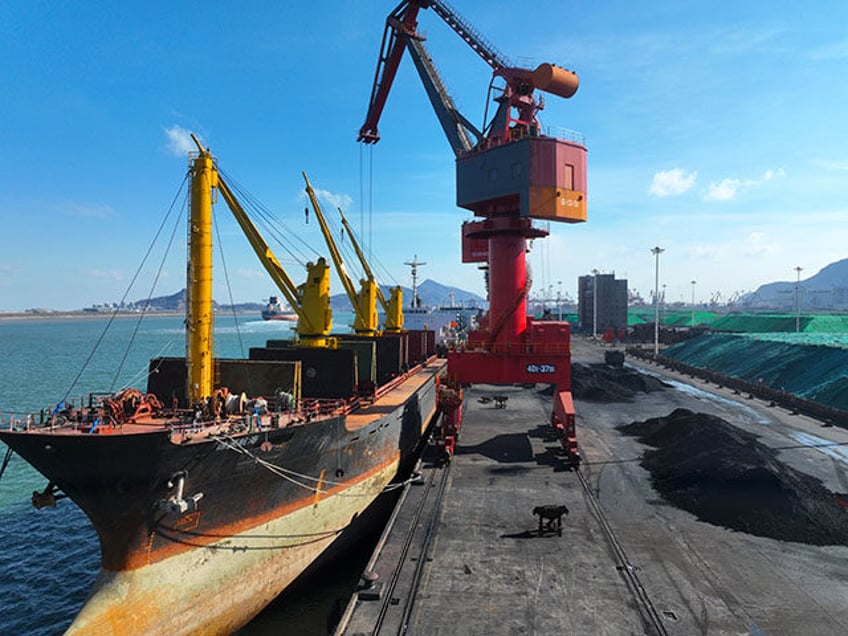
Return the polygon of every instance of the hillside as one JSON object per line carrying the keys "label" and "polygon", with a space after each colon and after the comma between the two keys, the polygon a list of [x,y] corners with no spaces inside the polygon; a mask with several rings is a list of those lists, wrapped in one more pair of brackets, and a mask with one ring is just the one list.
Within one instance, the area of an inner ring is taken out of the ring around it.
{"label": "hillside", "polygon": [[[426,278],[418,287],[418,295],[423,305],[444,306],[451,304],[451,294],[453,294],[453,304],[457,306],[485,306],[486,299],[474,293],[455,287],[442,284]],[[333,309],[347,310],[351,307],[346,295],[342,293],[331,296],[331,305]],[[412,298],[412,288],[402,286],[404,306],[409,306]],[[388,299],[390,287],[384,285],[380,287]]]}
{"label": "hillside", "polygon": [[[451,304],[451,294],[453,294],[453,304],[460,306],[485,306],[486,299],[476,294],[455,287],[449,286],[428,279],[419,284],[419,297],[424,305],[442,306]],[[186,306],[186,290],[183,289],[175,293],[151,298],[149,302],[143,299],[124,304],[120,309],[128,311],[138,311],[146,306],[149,311],[184,311]],[[265,305],[265,298],[262,302],[237,304],[233,307],[229,305],[223,305],[213,300],[213,305],[216,311],[256,311],[260,311]],[[345,311],[350,309],[350,304],[345,293],[331,295],[331,307],[335,310]],[[97,312],[110,311],[116,308],[115,304],[106,303],[101,305],[95,305],[85,310]],[[404,306],[410,305],[412,295],[411,288],[403,287]],[[381,286],[385,295],[389,297],[389,286]]]}
{"label": "hillside", "polygon": [[[848,259],[843,259],[828,265],[812,276],[800,281],[799,294],[799,301],[802,309],[848,309]],[[755,307],[794,308],[796,301],[795,293],[796,281],[779,281],[762,285],[753,292],[740,298],[740,304]]]}

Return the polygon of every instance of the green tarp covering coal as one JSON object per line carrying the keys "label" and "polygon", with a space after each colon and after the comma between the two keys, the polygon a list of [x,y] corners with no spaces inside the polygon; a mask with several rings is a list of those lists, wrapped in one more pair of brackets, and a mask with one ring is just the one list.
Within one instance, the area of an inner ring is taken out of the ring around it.
{"label": "green tarp covering coal", "polygon": [[669,347],[663,351],[663,355],[696,367],[708,369],[752,382],[761,382],[775,389],[787,391],[801,397],[843,410],[848,410],[848,350],[845,337],[830,336],[828,345],[784,341],[797,334],[784,334],[782,339],[776,334],[767,336],[761,335],[706,334]]}

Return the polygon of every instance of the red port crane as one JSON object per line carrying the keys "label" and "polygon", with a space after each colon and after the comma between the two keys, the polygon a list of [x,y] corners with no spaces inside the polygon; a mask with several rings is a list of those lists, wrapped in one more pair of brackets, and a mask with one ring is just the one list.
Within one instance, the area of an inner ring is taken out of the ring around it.
{"label": "red port crane", "polygon": [[[544,135],[536,115],[545,107],[543,98],[534,94],[538,90],[569,99],[580,85],[575,73],[547,62],[532,70],[513,65],[443,0],[403,0],[387,17],[366,120],[359,132],[359,142],[376,143],[380,138],[377,127],[402,56],[408,50],[456,159],[456,203],[482,219],[463,223],[462,261],[487,263],[489,310],[478,330],[470,334],[467,348],[448,352],[449,379],[459,383],[551,383],[556,386],[552,419],[573,462],[579,461],[574,426],[574,414],[570,389],[570,329],[567,322],[534,322],[527,314],[526,303],[530,285],[526,268],[527,238],[543,238],[549,232],[533,226],[533,219],[573,223],[586,221],[586,148],[581,138],[571,133],[567,138]],[[493,69],[488,98],[497,105],[480,130],[457,110],[434,66],[417,26],[420,10],[431,9]]]}

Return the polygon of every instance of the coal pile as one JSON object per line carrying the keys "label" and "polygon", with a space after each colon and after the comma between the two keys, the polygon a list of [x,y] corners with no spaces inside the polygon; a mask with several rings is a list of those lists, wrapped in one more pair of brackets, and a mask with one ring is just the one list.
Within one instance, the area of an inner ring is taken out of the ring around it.
{"label": "coal pile", "polygon": [[623,432],[654,448],[645,452],[641,464],[650,473],[653,486],[668,502],[697,516],[699,520],[730,529],[768,538],[817,545],[848,545],[848,511],[845,507],[848,497],[828,490],[817,480],[778,461],[774,450],[759,444],[756,436],[739,430],[720,418],[678,408],[668,416],[634,423],[620,427]]}
{"label": "coal pile", "polygon": [[632,401],[638,393],[647,393],[663,389],[666,385],[657,378],[639,373],[625,367],[602,364],[585,365],[578,363],[572,363],[572,393],[575,398],[604,403]]}

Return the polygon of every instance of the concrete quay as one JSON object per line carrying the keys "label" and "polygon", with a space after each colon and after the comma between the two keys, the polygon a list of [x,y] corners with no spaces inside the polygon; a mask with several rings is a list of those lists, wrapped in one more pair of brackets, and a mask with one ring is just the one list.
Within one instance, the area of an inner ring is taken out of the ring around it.
{"label": "concrete quay", "polygon": [[[638,395],[630,402],[575,401],[582,466],[578,472],[567,468],[549,428],[550,398],[542,386],[530,388],[475,385],[466,392],[464,422],[455,457],[446,465],[423,458],[420,483],[409,486],[367,569],[376,583],[354,595],[336,632],[338,636],[369,634],[680,634],[848,634],[848,546],[818,545],[777,540],[707,523],[663,499],[653,488],[650,475],[639,463],[646,446],[618,431],[617,426],[666,415],[679,407],[718,416],[741,430],[755,433],[780,461],[817,479],[834,492],[848,492],[848,453],[842,461],[835,451],[846,451],[848,432],[748,400],[721,389],[644,364],[633,364],[631,370],[647,372],[674,383],[665,390]],[[533,508],[546,505],[567,506],[560,532],[539,532],[539,519]],[[573,344],[575,363],[599,363],[603,358],[603,347],[577,339]],[[798,444],[799,433],[828,441],[826,448]],[[497,408],[494,395],[507,396],[505,408]]]}

